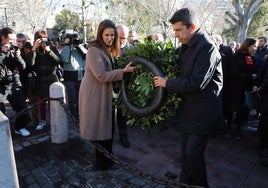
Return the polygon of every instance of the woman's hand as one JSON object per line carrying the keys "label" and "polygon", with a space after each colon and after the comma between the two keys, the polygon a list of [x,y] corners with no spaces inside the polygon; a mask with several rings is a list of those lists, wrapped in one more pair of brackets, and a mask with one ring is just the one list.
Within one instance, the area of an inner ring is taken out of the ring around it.
{"label": "woman's hand", "polygon": [[46,52],[50,52],[51,50],[50,46],[48,45],[41,44],[44,45],[44,48]]}
{"label": "woman's hand", "polygon": [[124,73],[129,72],[133,72],[137,69],[136,68],[135,66],[131,66],[132,64],[132,62],[131,62],[127,64],[123,70]]}
{"label": "woman's hand", "polygon": [[37,39],[34,43],[33,48],[32,46],[32,51],[36,51],[37,49],[41,44],[41,39]]}

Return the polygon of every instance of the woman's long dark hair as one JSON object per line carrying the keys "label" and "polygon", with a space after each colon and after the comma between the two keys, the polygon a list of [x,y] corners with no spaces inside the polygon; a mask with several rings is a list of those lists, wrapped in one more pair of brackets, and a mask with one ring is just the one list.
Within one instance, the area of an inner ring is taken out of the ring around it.
{"label": "woman's long dark hair", "polygon": [[[96,46],[105,50],[106,50],[107,53],[112,55],[114,57],[118,57],[120,54],[120,47],[119,42],[118,35],[115,24],[111,20],[107,19],[106,19],[101,22],[100,23],[98,27],[97,35],[96,39],[93,43],[89,45],[89,47],[94,46]],[[103,40],[102,35],[105,29],[108,29],[106,28],[110,28],[114,29],[115,33],[115,37],[111,47],[109,48],[106,46]]]}
{"label": "woman's long dark hair", "polygon": [[253,38],[246,38],[241,45],[237,51],[238,52],[242,53],[243,54],[248,54],[248,48],[256,43],[256,40]]}

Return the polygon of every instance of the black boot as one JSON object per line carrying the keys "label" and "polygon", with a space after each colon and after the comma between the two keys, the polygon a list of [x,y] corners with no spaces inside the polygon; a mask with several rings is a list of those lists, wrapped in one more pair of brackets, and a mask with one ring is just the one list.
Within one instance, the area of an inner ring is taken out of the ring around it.
{"label": "black boot", "polygon": [[231,138],[232,134],[232,128],[230,122],[230,121],[225,122],[227,123],[226,130],[226,136],[225,134],[226,138]]}
{"label": "black boot", "polygon": [[128,139],[126,135],[122,136],[120,136],[120,141],[123,146],[123,147],[128,148],[130,147],[130,144]]}
{"label": "black boot", "polygon": [[230,138],[231,136],[231,128],[227,128],[226,135],[225,134],[226,138]]}

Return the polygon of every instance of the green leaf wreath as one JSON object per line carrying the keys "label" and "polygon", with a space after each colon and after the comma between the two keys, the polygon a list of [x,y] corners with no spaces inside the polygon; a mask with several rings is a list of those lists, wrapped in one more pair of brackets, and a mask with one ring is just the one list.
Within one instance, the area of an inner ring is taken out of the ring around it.
{"label": "green leaf wreath", "polygon": [[[121,57],[116,60],[116,64],[117,68],[122,68],[133,58],[138,56],[145,57],[159,66],[167,76],[169,78],[175,78],[179,73],[180,68],[177,63],[178,55],[176,55],[174,46],[171,41],[166,43],[152,42],[145,41],[144,43],[138,43],[136,47],[132,47],[125,50],[125,54]],[[138,117],[132,114],[126,108],[121,101],[120,98],[115,101],[115,106],[116,105],[121,109],[124,116],[128,116],[127,125],[132,126],[139,126],[143,128],[151,129],[156,127],[161,124],[167,125],[167,120],[173,116],[176,112],[176,110],[179,105],[181,101],[180,97],[174,93],[167,93],[167,97],[164,103],[161,108],[154,113],[143,117]],[[140,108],[147,106],[152,100],[154,90],[153,75],[145,67],[138,64],[135,72],[131,74],[131,78],[127,85],[127,89],[128,97],[132,104]]]}

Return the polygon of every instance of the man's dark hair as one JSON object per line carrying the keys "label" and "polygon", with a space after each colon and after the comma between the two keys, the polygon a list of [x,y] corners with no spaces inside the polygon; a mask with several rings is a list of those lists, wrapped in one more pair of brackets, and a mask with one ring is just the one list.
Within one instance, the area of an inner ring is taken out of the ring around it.
{"label": "man's dark hair", "polygon": [[0,31],[0,44],[2,42],[1,39],[2,35],[3,36],[6,38],[7,38],[9,34],[13,34],[14,32],[14,30],[8,27],[4,27],[6,28],[2,28]]}
{"label": "man's dark hair", "polygon": [[22,38],[26,39],[27,38],[25,34],[21,33],[17,33],[16,36],[16,38]]}
{"label": "man's dark hair", "polygon": [[181,22],[189,28],[193,23],[193,12],[187,8],[184,8],[177,10],[173,15],[169,21],[172,25],[173,24],[177,22]]}
{"label": "man's dark hair", "polygon": [[267,40],[267,37],[263,36],[259,37],[258,36],[258,41],[259,39],[263,39],[266,44]]}

